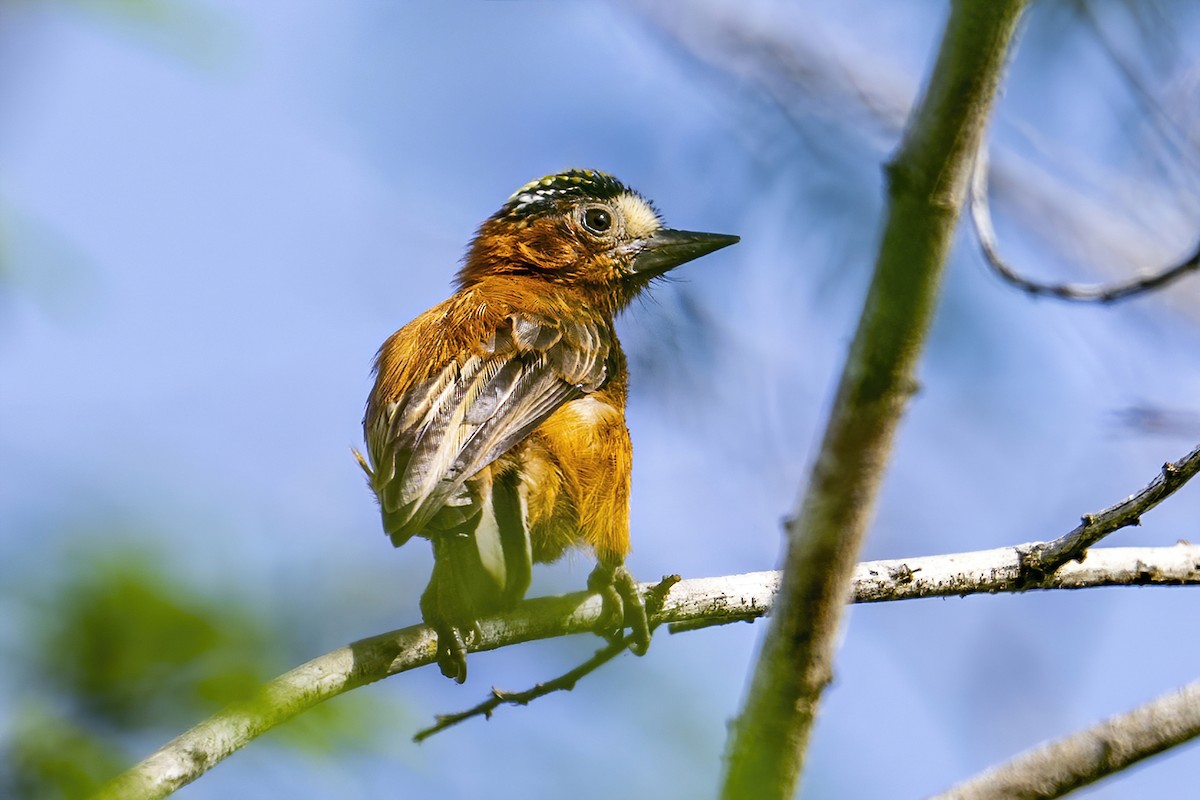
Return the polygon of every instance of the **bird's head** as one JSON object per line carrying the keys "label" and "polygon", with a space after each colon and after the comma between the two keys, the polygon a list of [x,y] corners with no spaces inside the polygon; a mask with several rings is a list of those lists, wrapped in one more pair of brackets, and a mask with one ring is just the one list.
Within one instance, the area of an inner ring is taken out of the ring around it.
{"label": "bird's head", "polygon": [[658,213],[650,202],[610,175],[596,171],[573,169],[533,181],[518,189],[498,211],[481,225],[457,278],[460,287],[468,287],[487,277],[503,275],[526,276],[579,289],[616,309],[623,307],[650,281],[681,264],[739,241],[738,236],[665,229]]}

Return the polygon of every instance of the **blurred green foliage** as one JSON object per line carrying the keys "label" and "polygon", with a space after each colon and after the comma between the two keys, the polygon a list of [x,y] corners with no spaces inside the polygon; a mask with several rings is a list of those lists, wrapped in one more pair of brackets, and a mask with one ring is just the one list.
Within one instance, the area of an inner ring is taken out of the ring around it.
{"label": "blurred green foliage", "polygon": [[[71,554],[60,581],[24,591],[22,627],[29,632],[18,652],[7,653],[22,696],[6,742],[0,746],[0,798],[83,798],[131,762],[222,707],[249,698],[259,683],[295,665],[286,662],[303,632],[287,620],[273,620],[246,599],[190,587],[166,559],[132,545],[112,545]],[[270,741],[312,754],[334,752],[341,747],[372,749],[381,720],[396,716],[375,698],[346,697],[324,705],[279,729]]]}
{"label": "blurred green foliage", "polygon": [[21,711],[10,741],[5,744],[0,770],[0,793],[9,798],[36,798],[48,800],[68,800],[88,796],[105,780],[121,769],[127,759],[120,748],[104,737],[64,716],[53,713],[47,709],[30,707]]}
{"label": "blurred green foliage", "polygon": [[268,669],[265,656],[276,646],[265,620],[235,600],[195,596],[167,578],[144,554],[126,552],[120,560],[108,556],[81,575],[55,598],[55,608],[45,618],[48,625],[37,654],[42,663],[38,673],[56,693],[75,699],[82,717],[127,731],[157,724],[180,724],[203,709],[244,699]]}

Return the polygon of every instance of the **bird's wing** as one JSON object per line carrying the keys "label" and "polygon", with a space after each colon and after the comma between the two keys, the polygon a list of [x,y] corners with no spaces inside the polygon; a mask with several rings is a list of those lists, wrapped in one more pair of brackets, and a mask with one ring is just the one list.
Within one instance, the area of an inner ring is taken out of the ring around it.
{"label": "bird's wing", "polygon": [[397,546],[431,526],[440,529],[457,528],[480,512],[481,501],[467,481],[529,434],[559,407],[600,387],[605,381],[612,334],[605,328],[590,322],[553,321],[516,314],[510,315],[477,352],[467,352],[381,409],[367,435],[372,464],[369,477],[381,503],[385,528]]}

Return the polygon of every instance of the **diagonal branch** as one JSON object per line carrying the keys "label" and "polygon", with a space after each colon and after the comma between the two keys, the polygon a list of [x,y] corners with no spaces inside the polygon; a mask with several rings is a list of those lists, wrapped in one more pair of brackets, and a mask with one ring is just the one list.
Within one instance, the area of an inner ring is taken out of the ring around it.
{"label": "diagonal branch", "polygon": [[970,199],[971,218],[986,262],[1002,279],[1032,296],[1048,296],[1065,301],[1111,303],[1127,299],[1169,285],[1185,275],[1200,270],[1200,245],[1180,263],[1149,275],[1123,282],[1109,285],[1090,285],[1066,283],[1045,283],[1034,281],[1021,275],[1001,255],[992,220],[988,198],[988,159],[985,143],[977,154],[972,177]]}
{"label": "diagonal branch", "polygon": [[[365,639],[318,657],[265,684],[253,701],[221,711],[178,737],[118,777],[98,794],[96,800],[147,800],[164,797],[192,781],[261,734],[324,701],[361,686],[433,663],[436,637],[426,626],[418,625]],[[1053,574],[1027,581],[1021,572],[1021,549],[1028,546],[928,557],[868,562],[858,565],[854,581],[855,603],[1048,589],[1077,589],[1105,586],[1164,585],[1200,585],[1200,545],[1180,544],[1164,548],[1105,548],[1090,551],[1082,563],[1068,563]],[[672,588],[660,612],[652,614],[652,624],[693,627],[758,619],[770,611],[780,578],[778,571],[685,580]],[[600,620],[602,605],[598,595],[580,593],[525,601],[512,612],[480,622],[482,633],[471,650],[488,650],[532,640],[588,632]],[[639,588],[649,592],[654,585],[646,584]]]}
{"label": "diagonal branch", "polygon": [[1186,483],[1200,471],[1200,445],[1176,462],[1167,462],[1156,477],[1145,487],[1125,500],[1096,513],[1083,516],[1080,525],[1068,533],[1050,542],[1034,545],[1025,553],[1023,567],[1028,574],[1051,573],[1069,560],[1081,558],[1086,550],[1106,536],[1124,527],[1139,525],[1142,514],[1152,509]]}
{"label": "diagonal branch", "polygon": [[832,676],[832,665],[845,601],[902,414],[915,387],[916,365],[933,317],[945,264],[966,197],[972,162],[981,145],[1006,62],[1025,4],[1024,0],[959,0],[953,2],[928,83],[913,111],[898,151],[887,166],[888,210],[873,276],[806,492],[793,521],[788,525],[783,578],[777,610],[766,633],[743,708],[729,735],[722,797],[731,800],[750,797],[777,800],[794,796],[820,699]]}
{"label": "diagonal branch", "polygon": [[516,692],[502,690],[493,687],[488,698],[466,711],[437,715],[434,724],[417,732],[413,737],[414,742],[419,743],[440,732],[478,715],[490,719],[496,708],[503,704],[518,705],[527,705],[537,699],[557,691],[571,691],[581,679],[627,650],[635,641],[634,636],[625,636],[609,643],[594,653],[590,658],[568,671],[551,680],[539,683],[530,689]]}
{"label": "diagonal branch", "polygon": [[1196,681],[1133,710],[1058,740],[1034,748],[936,796],[933,800],[1028,800],[1056,798],[1122,770],[1137,762],[1200,736],[1200,681]]}

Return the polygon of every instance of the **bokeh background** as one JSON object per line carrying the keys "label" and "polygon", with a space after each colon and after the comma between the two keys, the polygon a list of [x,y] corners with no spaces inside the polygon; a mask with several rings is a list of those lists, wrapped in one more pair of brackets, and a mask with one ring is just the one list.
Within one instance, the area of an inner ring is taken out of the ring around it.
{"label": "bokeh background", "polygon": [[[474,227],[526,180],[573,165],[609,170],[654,199],[671,225],[741,234],[742,244],[684,268],[619,323],[633,373],[629,420],[636,448],[632,571],[642,578],[728,574],[775,566],[782,526],[800,490],[869,276],[882,213],[882,172],[942,32],[946,2],[455,3],[10,0],[0,4],[0,784],[4,797],[73,797],[269,676],[352,640],[413,623],[432,559],[421,544],[393,552],[349,448],[357,444],[373,352],[390,332],[443,297]],[[1115,308],[1075,307],[1027,298],[988,274],[965,225],[865,556],[896,557],[992,547],[1054,536],[1136,489],[1200,440],[1200,279]],[[583,636],[474,656],[465,688],[424,669],[359,690],[263,737],[178,794],[182,797],[702,797],[714,795],[728,720],[736,713],[763,625],[738,625],[657,639],[645,659],[624,656],[570,692],[462,725],[417,747],[409,738],[436,714],[472,706],[493,686],[523,689],[588,657],[599,643]],[[914,797],[937,790],[1027,747],[1128,708],[1196,677],[1200,597],[1188,589],[1116,589],[914,602],[854,608],[812,748],[803,794],[831,798]],[[1038,2],[1034,6],[992,126],[993,194],[1002,245],[1035,277],[1106,281],[1177,260],[1196,243],[1200,152],[1200,8],[1188,2]],[[1194,786],[1200,751],[1185,748],[1083,793],[1104,798],[1184,796]],[[1200,535],[1200,487],[1190,486],[1111,544],[1166,544]],[[580,589],[591,566],[582,556],[536,572],[534,594]]]}

